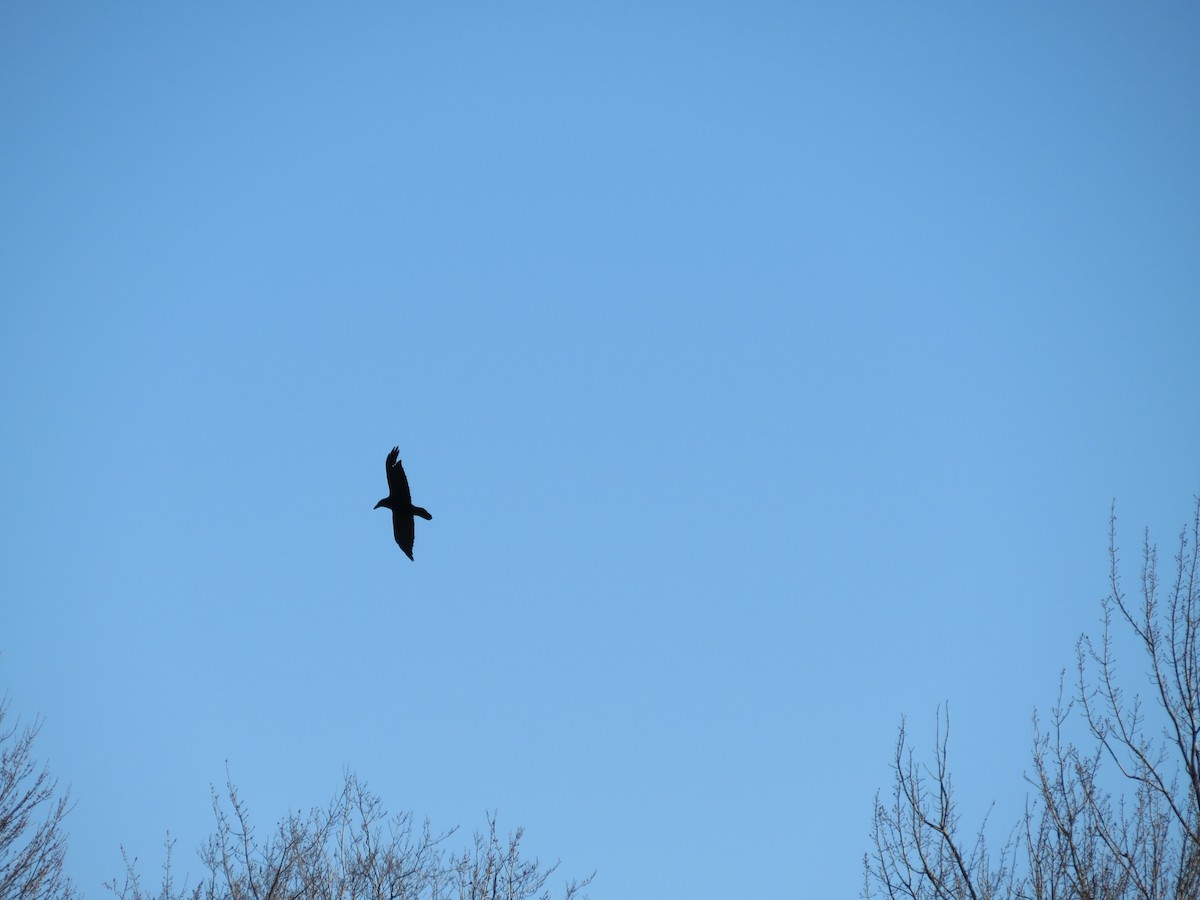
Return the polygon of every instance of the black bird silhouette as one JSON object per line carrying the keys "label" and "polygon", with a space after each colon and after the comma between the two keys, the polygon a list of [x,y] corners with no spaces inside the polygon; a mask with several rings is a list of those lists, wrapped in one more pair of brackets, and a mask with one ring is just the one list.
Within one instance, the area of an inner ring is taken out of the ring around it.
{"label": "black bird silhouette", "polygon": [[415,515],[427,520],[432,520],[431,514],[423,508],[412,505],[409,484],[401,462],[398,457],[399,447],[394,447],[386,459],[386,472],[389,489],[389,495],[376,504],[375,509],[383,507],[391,510],[395,540],[411,561],[413,557],[413,549],[415,534]]}

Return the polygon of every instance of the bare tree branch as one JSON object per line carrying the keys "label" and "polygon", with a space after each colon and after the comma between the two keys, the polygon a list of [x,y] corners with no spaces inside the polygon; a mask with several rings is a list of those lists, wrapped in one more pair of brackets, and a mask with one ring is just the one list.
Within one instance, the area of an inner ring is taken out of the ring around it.
{"label": "bare tree branch", "polygon": [[[1077,644],[1074,684],[1069,696],[1063,683],[1046,725],[1034,715],[1032,796],[1027,802],[1023,823],[1001,847],[995,866],[990,865],[982,827],[970,853],[960,837],[947,758],[947,733],[939,715],[932,769],[915,765],[902,721],[892,767],[894,780],[890,806],[876,798],[872,834],[874,852],[864,857],[864,897],[977,900],[1005,897],[1023,900],[1196,900],[1200,895],[1200,554],[1200,500],[1197,496],[1190,527],[1182,529],[1169,595],[1161,597],[1157,550],[1146,535],[1143,540],[1140,603],[1130,602],[1121,587],[1115,508],[1110,517],[1109,594],[1102,602],[1102,630],[1097,640],[1083,635]],[[1150,692],[1146,702],[1118,678],[1114,628],[1129,627],[1145,655]],[[1082,748],[1065,736],[1072,720],[1080,723],[1090,746]],[[1009,862],[1020,851],[1020,872]]]}
{"label": "bare tree branch", "polygon": [[70,808],[68,792],[56,797],[57,784],[45,766],[39,769],[32,756],[32,747],[41,726],[40,720],[21,730],[17,721],[10,728],[4,724],[9,712],[9,700],[6,696],[0,700],[0,900],[66,900],[77,895],[63,869],[67,841],[62,822]]}
{"label": "bare tree branch", "polygon": [[[455,830],[434,834],[427,821],[418,829],[408,812],[389,818],[380,799],[353,775],[346,773],[342,789],[326,808],[288,815],[269,838],[259,840],[231,778],[224,791],[230,813],[214,789],[213,804],[217,828],[199,854],[208,873],[192,888],[175,889],[168,864],[160,891],[152,894],[143,889],[133,864],[126,859],[126,876],[120,885],[115,879],[106,886],[122,900],[396,900],[547,900],[552,894],[544,888],[558,864],[545,867],[520,855],[521,828],[505,839],[500,836],[494,814],[487,817],[487,832],[475,835],[472,844],[460,854],[448,854],[443,846]],[[590,879],[564,885],[563,900],[584,900],[580,893]]]}

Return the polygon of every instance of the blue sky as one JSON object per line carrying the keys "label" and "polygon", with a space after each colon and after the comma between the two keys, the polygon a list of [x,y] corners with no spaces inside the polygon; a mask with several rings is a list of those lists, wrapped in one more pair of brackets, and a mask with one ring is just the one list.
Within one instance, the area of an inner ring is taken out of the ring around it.
{"label": "blue sky", "polygon": [[[1143,526],[1169,549],[1199,489],[1200,16],[1190,4],[457,4],[395,4],[6,4],[0,11],[0,407],[5,425],[0,554],[0,679],[19,714],[46,717],[38,751],[75,796],[68,867],[89,897],[120,870],[121,843],[153,878],[169,828],[184,872],[211,826],[208,790],[230,771],[260,824],[328,800],[351,768],[396,809],[471,830],[490,809],[568,876],[600,870],[591,896],[628,898],[856,895],[872,810],[902,714],[920,748],[932,741],[936,705],[950,702],[953,761],[968,820],[994,799],[1003,834],[1023,806],[1033,708],[1049,706],[1080,631],[1094,628],[1105,589],[1107,514],[1115,497],[1132,582]],[[395,548],[382,498],[385,454],[397,443],[428,523],[418,522],[415,564]]]}

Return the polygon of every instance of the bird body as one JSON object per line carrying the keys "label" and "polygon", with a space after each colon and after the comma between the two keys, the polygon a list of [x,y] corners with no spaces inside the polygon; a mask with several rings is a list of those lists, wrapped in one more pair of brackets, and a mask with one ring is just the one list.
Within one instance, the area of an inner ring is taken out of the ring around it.
{"label": "bird body", "polygon": [[385,466],[389,491],[389,495],[378,502],[374,508],[388,508],[392,513],[394,536],[397,543],[406,555],[412,560],[415,535],[415,515],[430,521],[433,517],[426,509],[412,505],[408,481],[399,457],[399,447],[394,447],[387,457]]}

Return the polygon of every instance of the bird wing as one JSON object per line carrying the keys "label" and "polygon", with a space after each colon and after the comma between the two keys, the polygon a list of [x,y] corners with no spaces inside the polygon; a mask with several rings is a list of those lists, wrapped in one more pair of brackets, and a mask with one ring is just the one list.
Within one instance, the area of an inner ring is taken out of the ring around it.
{"label": "bird wing", "polygon": [[411,513],[393,510],[393,522],[394,536],[397,543],[409,558],[413,560],[413,548],[415,536],[414,518]]}
{"label": "bird wing", "polygon": [[405,507],[411,504],[411,498],[409,484],[401,462],[398,457],[398,447],[394,447],[387,457],[386,470],[390,497],[402,501]]}

